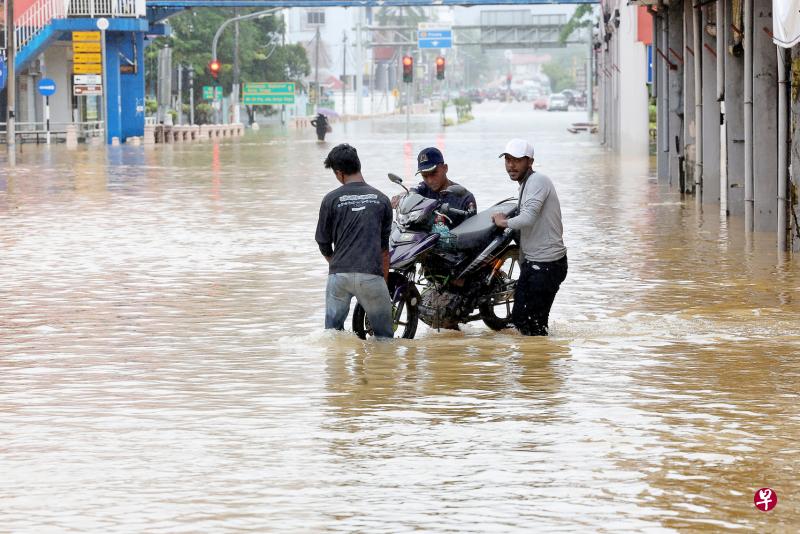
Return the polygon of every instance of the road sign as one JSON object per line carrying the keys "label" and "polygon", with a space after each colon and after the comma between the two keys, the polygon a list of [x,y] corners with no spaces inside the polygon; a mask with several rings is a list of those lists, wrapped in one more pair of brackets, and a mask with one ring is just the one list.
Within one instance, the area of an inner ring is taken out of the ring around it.
{"label": "road sign", "polygon": [[100,31],[73,31],[72,34],[72,42],[100,42]]}
{"label": "road sign", "polygon": [[102,85],[73,85],[73,93],[75,96],[98,95],[103,95]]}
{"label": "road sign", "polygon": [[440,24],[420,23],[418,26],[418,47],[422,49],[425,48],[452,48],[452,28]]}
{"label": "road sign", "polygon": [[295,104],[295,86],[294,82],[249,82],[243,84],[242,95],[242,103],[246,105],[268,105],[291,104]]}
{"label": "road sign", "polygon": [[202,95],[203,99],[208,100],[221,100],[223,95],[222,86],[202,86]]}
{"label": "road sign", "polygon": [[73,53],[94,53],[101,54],[101,42],[86,42],[74,41],[73,44]]}
{"label": "road sign", "polygon": [[77,63],[73,65],[73,74],[102,74],[102,65],[98,63]]}
{"label": "road sign", "polygon": [[56,85],[54,80],[48,78],[44,78],[39,81],[37,88],[41,95],[45,96],[49,96],[53,95],[56,91]]}
{"label": "road sign", "polygon": [[6,85],[7,73],[7,68],[5,58],[2,56],[0,56],[0,90],[4,89]]}
{"label": "road sign", "polygon": [[100,53],[73,53],[73,63],[77,64],[80,63],[84,64],[87,63],[95,63],[99,64],[102,63],[102,58]]}
{"label": "road sign", "polygon": [[77,74],[73,76],[73,85],[102,85],[102,76],[98,74]]}

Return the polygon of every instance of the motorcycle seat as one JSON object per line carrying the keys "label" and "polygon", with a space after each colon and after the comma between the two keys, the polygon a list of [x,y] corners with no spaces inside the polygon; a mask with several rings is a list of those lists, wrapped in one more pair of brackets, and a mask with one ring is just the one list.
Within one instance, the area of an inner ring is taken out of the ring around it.
{"label": "motorcycle seat", "polygon": [[498,229],[492,221],[492,215],[499,212],[503,213],[508,216],[512,214],[517,208],[517,202],[515,199],[510,201],[504,201],[484,210],[469,218],[451,230],[450,233],[456,237],[456,249],[463,250],[473,249],[486,246]]}

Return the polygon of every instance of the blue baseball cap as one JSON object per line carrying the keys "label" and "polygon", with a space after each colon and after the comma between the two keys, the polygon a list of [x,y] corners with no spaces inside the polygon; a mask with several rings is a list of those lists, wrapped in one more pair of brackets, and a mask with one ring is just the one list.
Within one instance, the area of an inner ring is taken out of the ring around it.
{"label": "blue baseball cap", "polygon": [[436,147],[428,147],[420,151],[417,158],[418,166],[418,170],[416,174],[423,172],[428,172],[433,170],[440,164],[444,164],[444,159],[442,154]]}

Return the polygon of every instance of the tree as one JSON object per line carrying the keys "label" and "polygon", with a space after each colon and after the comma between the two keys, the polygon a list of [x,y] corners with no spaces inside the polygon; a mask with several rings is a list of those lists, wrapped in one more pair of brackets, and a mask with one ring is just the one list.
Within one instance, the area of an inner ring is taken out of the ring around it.
{"label": "tree", "polygon": [[569,21],[562,27],[559,37],[559,42],[564,45],[568,39],[578,28],[589,27],[593,26],[593,7],[589,4],[582,4],[577,7]]}
{"label": "tree", "polygon": [[[214,80],[206,68],[211,59],[211,47],[214,35],[222,23],[235,16],[233,9],[204,9],[200,11],[185,11],[170,18],[172,36],[158,38],[146,51],[146,61],[153,61],[161,47],[168,45],[173,49],[173,63],[193,67],[195,74],[194,94],[195,102],[202,103],[202,85],[221,85],[229,90],[233,80],[234,34],[232,25],[225,28],[218,41],[217,54],[222,66],[218,80]],[[239,21],[240,82],[287,81],[300,82],[311,70],[305,51],[301,45],[279,45],[285,29],[281,18],[272,16]],[[148,68],[146,74],[151,84],[156,75],[156,69]],[[239,15],[245,15],[249,10],[239,10]]]}
{"label": "tree", "polygon": [[572,73],[567,69],[563,67],[561,63],[552,62],[542,65],[542,71],[550,78],[551,84],[551,91],[556,93],[573,86],[575,81]]}

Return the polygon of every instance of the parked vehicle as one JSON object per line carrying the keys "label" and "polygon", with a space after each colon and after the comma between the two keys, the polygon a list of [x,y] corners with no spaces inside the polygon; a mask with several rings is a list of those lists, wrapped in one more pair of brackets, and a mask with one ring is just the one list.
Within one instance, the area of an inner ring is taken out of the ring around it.
{"label": "parked vehicle", "polygon": [[539,97],[541,98],[538,98],[534,101],[533,106],[535,110],[546,110],[548,107],[548,99],[543,97]]}
{"label": "parked vehicle", "polygon": [[566,97],[560,94],[554,94],[549,97],[547,109],[549,111],[568,111],[568,101]]}
{"label": "parked vehicle", "polygon": [[[392,301],[395,336],[410,339],[415,337],[419,320],[433,328],[457,328],[459,324],[481,319],[489,328],[500,330],[510,325],[514,292],[519,275],[519,248],[513,241],[513,231],[496,227],[491,219],[492,214],[500,212],[510,215],[517,209],[517,199],[509,198],[467,219],[451,230],[443,223],[451,215],[469,215],[436,200],[426,198],[405,188],[400,177],[389,173],[390,180],[406,189],[406,194],[398,205],[390,239],[390,270],[388,286]],[[353,331],[362,339],[373,333],[363,307],[356,305],[352,321]],[[464,187],[454,185],[447,189],[451,194],[466,194]]]}

